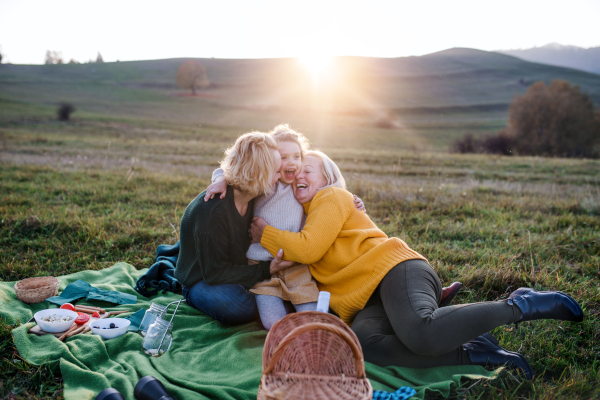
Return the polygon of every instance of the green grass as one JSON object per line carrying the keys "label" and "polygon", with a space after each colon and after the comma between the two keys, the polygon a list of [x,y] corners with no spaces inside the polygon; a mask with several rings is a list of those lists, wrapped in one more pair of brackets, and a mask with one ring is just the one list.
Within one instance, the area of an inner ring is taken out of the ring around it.
{"label": "green grass", "polygon": [[[506,298],[513,289],[523,286],[567,291],[583,305],[587,318],[583,323],[533,322],[498,328],[493,331],[505,348],[523,353],[531,362],[537,378],[530,382],[508,372],[492,382],[467,380],[451,393],[451,398],[496,399],[527,398],[600,398],[600,320],[600,161],[590,160],[446,154],[448,144],[467,130],[479,135],[499,130],[505,125],[506,113],[499,106],[524,89],[513,85],[518,78],[573,78],[583,85],[600,79],[593,75],[522,62],[509,57],[457,51],[412,59],[372,60],[350,59],[359,70],[395,75],[387,89],[376,79],[358,79],[355,87],[362,102],[329,109],[325,100],[338,99],[335,88],[321,88],[320,108],[307,107],[307,97],[289,88],[284,77],[274,74],[280,68],[294,68],[290,60],[205,60],[215,87],[208,91],[221,97],[180,98],[167,95],[173,89],[174,72],[182,60],[71,66],[0,66],[0,281],[13,281],[33,276],[69,274],[86,269],[101,269],[123,260],[140,268],[151,266],[157,245],[178,240],[179,222],[185,207],[206,185],[223,152],[239,134],[255,129],[267,130],[284,121],[308,135],[313,147],[322,149],[339,164],[351,190],[363,199],[372,218],[387,234],[399,237],[428,258],[445,285],[459,279],[466,285],[456,300],[462,303]],[[0,321],[0,398],[62,398],[60,371],[26,364],[15,351],[7,321]],[[395,109],[402,125],[397,129],[377,129],[373,123],[381,109]],[[56,102],[71,101],[78,109],[69,123],[55,121]]]}
{"label": "green grass", "polygon": [[[505,157],[465,156],[373,150],[355,151],[325,148],[341,166],[351,190],[363,198],[373,219],[387,234],[399,237],[430,260],[445,284],[459,279],[466,285],[457,302],[503,299],[520,286],[562,290],[572,294],[582,305],[588,318],[581,324],[551,321],[502,327],[493,331],[505,348],[523,353],[532,363],[537,379],[524,383],[519,376],[506,373],[494,382],[466,382],[451,393],[453,398],[587,398],[599,396],[600,332],[600,194],[599,161]],[[3,164],[1,170],[0,279],[8,282],[39,275],[61,275],[87,269],[101,269],[123,260],[141,268],[151,266],[157,244],[175,242],[178,237],[178,223],[187,204],[204,186],[225,142],[230,142],[236,133],[216,128],[195,128],[164,135],[165,126],[158,126],[143,140],[132,140],[129,135],[139,135],[148,125],[90,120],[68,125],[42,119],[26,129],[21,126],[8,127],[4,145],[16,155],[53,160],[45,165]],[[20,388],[20,398],[60,397],[60,374],[46,367],[32,367],[23,362],[15,352],[7,325],[2,321],[1,396],[6,396]],[[158,153],[165,163],[153,163],[147,158]],[[115,141],[108,151],[104,145],[110,137]],[[116,162],[123,154],[129,154],[125,163]],[[73,163],[53,162],[69,158]],[[144,160],[131,164],[131,157]],[[205,147],[206,154],[196,153]]]}

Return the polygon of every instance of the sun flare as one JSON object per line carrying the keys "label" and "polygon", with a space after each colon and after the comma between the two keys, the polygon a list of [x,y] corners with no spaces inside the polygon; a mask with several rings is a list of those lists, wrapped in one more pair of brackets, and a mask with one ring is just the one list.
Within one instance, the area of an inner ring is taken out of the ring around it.
{"label": "sun flare", "polygon": [[312,55],[308,55],[299,57],[300,62],[306,67],[310,70],[313,76],[318,76],[329,64],[331,60],[331,56],[322,55],[318,54],[314,54]]}

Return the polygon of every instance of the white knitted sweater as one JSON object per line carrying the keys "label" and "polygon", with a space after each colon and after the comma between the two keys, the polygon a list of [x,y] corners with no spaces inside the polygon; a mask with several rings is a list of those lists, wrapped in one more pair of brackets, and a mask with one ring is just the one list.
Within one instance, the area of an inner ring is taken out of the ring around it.
{"label": "white knitted sweater", "polygon": [[[304,221],[304,210],[302,205],[296,200],[292,189],[292,185],[287,185],[278,181],[275,185],[272,195],[262,195],[257,197],[254,202],[254,216],[262,218],[270,225],[277,229],[284,231],[296,232],[300,232]],[[252,243],[246,254],[247,259],[258,261],[269,261],[275,257],[259,243]],[[223,174],[222,169],[216,169],[213,173],[212,180]]]}

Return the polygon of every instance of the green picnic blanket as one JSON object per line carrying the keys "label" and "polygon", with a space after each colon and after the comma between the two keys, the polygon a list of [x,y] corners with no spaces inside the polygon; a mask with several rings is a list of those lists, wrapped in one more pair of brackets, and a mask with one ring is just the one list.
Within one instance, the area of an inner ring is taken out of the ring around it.
{"label": "green picnic blanket", "polygon": [[[174,339],[171,349],[159,358],[150,357],[141,352],[142,336],[131,331],[117,338],[105,341],[98,336],[89,334],[78,335],[61,343],[52,335],[38,336],[26,333],[36,323],[26,323],[37,310],[55,306],[46,302],[28,305],[16,300],[12,282],[0,282],[0,317],[11,324],[24,323],[12,331],[15,344],[21,356],[31,364],[39,365],[45,363],[58,364],[64,381],[64,399],[69,400],[93,399],[101,390],[110,387],[117,388],[127,399],[133,399],[133,389],[138,380],[145,375],[152,375],[159,379],[176,399],[256,399],[262,368],[262,352],[266,334],[257,322],[234,327],[227,326],[183,303],[174,320]],[[459,385],[465,376],[472,379],[493,378],[498,374],[477,366],[444,367],[425,369],[390,367],[383,368],[366,362],[366,370],[374,389],[392,392],[402,386],[410,386],[418,391],[414,398],[423,398],[427,390],[448,396],[452,384]],[[160,294],[150,299],[141,296],[133,289],[138,278],[146,273],[147,269],[137,270],[127,263],[118,263],[112,267],[98,271],[85,271],[60,277],[60,290],[80,278],[98,288],[132,294],[138,299],[136,304],[113,306],[105,302],[86,300],[77,303],[114,309],[135,311],[149,307],[151,301],[166,304],[182,297],[172,293]]]}

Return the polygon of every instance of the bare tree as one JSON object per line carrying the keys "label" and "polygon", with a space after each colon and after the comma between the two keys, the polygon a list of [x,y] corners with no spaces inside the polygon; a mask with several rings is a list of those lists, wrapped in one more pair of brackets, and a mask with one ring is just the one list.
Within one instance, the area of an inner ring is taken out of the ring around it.
{"label": "bare tree", "polygon": [[196,61],[190,60],[182,64],[177,71],[176,81],[178,86],[183,89],[191,89],[192,95],[196,95],[196,89],[203,87],[208,87],[210,83],[207,75],[205,66]]}
{"label": "bare tree", "polygon": [[100,52],[98,52],[96,60],[96,63],[101,63],[105,62],[103,60],[102,54],[101,56]]}
{"label": "bare tree", "polygon": [[62,53],[58,51],[53,51],[47,50],[45,57],[45,64],[49,65],[56,64],[63,64],[64,62],[62,57]]}

